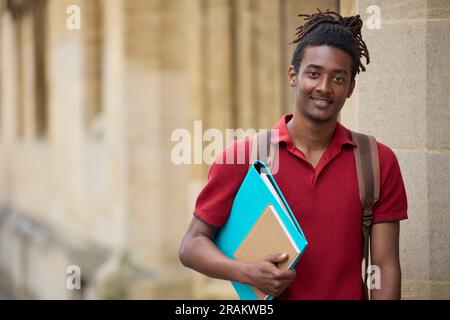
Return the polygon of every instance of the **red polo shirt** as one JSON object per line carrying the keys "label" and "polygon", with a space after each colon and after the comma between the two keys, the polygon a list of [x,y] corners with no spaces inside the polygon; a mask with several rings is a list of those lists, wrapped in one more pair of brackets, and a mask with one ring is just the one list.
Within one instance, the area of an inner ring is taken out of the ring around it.
{"label": "red polo shirt", "polygon": [[[306,160],[304,155],[293,143],[289,135],[286,124],[292,118],[292,114],[286,114],[274,128],[279,130],[278,141],[272,141],[279,143],[279,170],[274,177],[302,228],[309,244],[296,267],[297,277],[278,299],[364,299],[361,271],[362,252],[361,209],[351,135],[345,127],[338,123],[331,141],[315,168]],[[234,164],[218,164],[217,161],[211,165],[207,182],[197,199],[194,212],[195,216],[208,224],[220,227],[226,222],[235,196],[248,170],[250,138],[232,142],[218,157],[223,157],[221,163],[225,163],[227,153],[234,151],[235,159]],[[380,198],[374,207],[374,223],[403,220],[407,218],[407,198],[399,165],[393,150],[378,142],[380,165]],[[246,164],[237,164],[237,150],[242,150],[242,143],[246,147]]]}

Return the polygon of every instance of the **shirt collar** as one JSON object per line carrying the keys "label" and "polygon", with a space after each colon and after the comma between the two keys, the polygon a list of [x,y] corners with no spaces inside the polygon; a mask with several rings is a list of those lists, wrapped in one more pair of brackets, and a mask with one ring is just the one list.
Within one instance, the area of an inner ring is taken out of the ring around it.
{"label": "shirt collar", "polygon": [[[272,143],[277,143],[284,142],[288,145],[294,145],[288,131],[287,127],[287,123],[292,119],[293,115],[292,113],[287,113],[282,116],[279,122],[275,125],[273,129],[279,129],[278,134],[274,134],[272,139]],[[348,129],[338,122],[337,122],[335,130],[329,146],[337,147],[341,148],[340,147],[344,145],[350,145],[355,146],[351,138],[351,134]]]}

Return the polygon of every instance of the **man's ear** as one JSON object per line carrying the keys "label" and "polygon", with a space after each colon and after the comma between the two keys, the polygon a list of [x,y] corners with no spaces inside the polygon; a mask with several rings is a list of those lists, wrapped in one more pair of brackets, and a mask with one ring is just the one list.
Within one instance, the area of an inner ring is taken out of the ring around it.
{"label": "man's ear", "polygon": [[347,98],[350,98],[353,92],[355,87],[356,82],[353,78],[353,80],[351,80],[351,83],[347,94]]}
{"label": "man's ear", "polygon": [[289,85],[292,87],[296,87],[297,78],[297,74],[295,69],[294,66],[290,66],[288,72],[288,77]]}

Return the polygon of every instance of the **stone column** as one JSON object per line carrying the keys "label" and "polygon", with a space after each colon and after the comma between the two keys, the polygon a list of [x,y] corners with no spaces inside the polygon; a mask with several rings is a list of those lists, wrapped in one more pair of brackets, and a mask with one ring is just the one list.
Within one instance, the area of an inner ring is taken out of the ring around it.
{"label": "stone column", "polygon": [[3,167],[1,171],[3,174],[1,181],[1,187],[0,198],[3,204],[11,200],[12,165],[12,161],[9,155],[13,152],[16,129],[16,115],[15,111],[18,101],[18,96],[16,84],[18,80],[17,75],[18,56],[13,18],[10,11],[4,9],[1,13],[0,18],[0,51],[1,49],[0,58],[1,69],[0,78],[0,138],[2,151],[0,156],[2,160],[1,161]]}
{"label": "stone column", "polygon": [[206,75],[207,105],[208,111],[207,126],[223,130],[233,126],[232,105],[234,96],[232,80],[233,72],[232,60],[233,58],[233,45],[232,22],[231,18],[232,10],[231,2],[228,0],[217,0],[215,1],[207,2],[206,13],[206,27],[204,30],[206,38],[206,60],[204,61],[206,70]]}
{"label": "stone column", "polygon": [[[255,56],[252,62],[255,71],[251,80],[255,87],[255,91],[256,96],[255,100],[257,113],[253,115],[258,121],[258,129],[263,128],[271,128],[274,124],[278,122],[282,108],[281,89],[283,85],[281,78],[282,61],[281,22],[281,1],[262,0],[256,1],[255,10],[255,31],[253,35],[256,48]],[[286,85],[286,79],[283,84]]]}
{"label": "stone column", "polygon": [[[189,38],[192,42],[188,44],[190,60],[188,72],[190,94],[189,107],[192,121],[202,121],[203,134],[209,127],[221,130],[225,138],[225,129],[231,128],[235,126],[234,110],[236,101],[234,65],[234,39],[235,33],[233,1],[226,0],[212,1],[190,0],[187,4],[187,9],[190,13],[193,21],[189,29]],[[192,280],[192,296],[197,299],[229,296],[231,289],[226,287],[224,292],[223,282],[206,278],[200,274],[187,271]],[[205,160],[213,159],[203,159],[202,164],[194,164],[189,171],[191,172],[187,195],[188,199],[186,213],[187,217],[183,232],[185,231],[191,219],[196,197],[205,183],[208,170]],[[190,131],[193,136],[193,144],[192,157],[194,158],[195,147],[201,144],[204,148],[209,145],[210,141],[200,142],[202,133],[199,129]],[[226,141],[222,139],[223,147],[225,147]],[[192,123],[188,127],[192,129]]]}
{"label": "stone column", "polygon": [[13,18],[11,12],[4,10],[1,17],[1,29],[2,53],[1,57],[2,61],[2,77],[1,98],[2,112],[1,117],[2,123],[1,128],[2,141],[13,140],[16,130],[15,108],[17,107],[18,99],[17,87],[16,84],[18,80],[17,77],[18,54],[17,49],[17,43],[15,37],[15,30]]}
{"label": "stone column", "polygon": [[125,102],[125,84],[124,75],[125,69],[123,0],[102,0],[103,15],[102,24],[103,35],[102,62],[102,95],[100,99],[102,103],[101,109],[104,113],[106,153],[109,159],[106,163],[107,168],[108,200],[106,211],[110,214],[110,218],[116,227],[115,233],[116,237],[114,241],[116,248],[124,249],[127,245],[128,233],[127,215],[128,211],[128,147],[127,142],[128,126]]}
{"label": "stone column", "polygon": [[[367,70],[357,78],[358,85],[351,109],[343,112],[343,122],[356,130],[372,134],[380,141],[394,149],[399,160],[408,195],[409,209],[409,219],[401,223],[401,260],[403,280],[403,298],[428,299],[450,298],[450,281],[449,274],[450,256],[448,231],[450,227],[450,201],[448,195],[450,183],[450,129],[449,124],[450,104],[448,94],[450,87],[450,3],[446,1],[426,1],[422,0],[406,1],[379,1],[360,0],[354,5],[349,1],[341,1],[347,14],[360,13],[366,25],[363,30],[363,37],[367,44],[371,57]],[[371,9],[380,11],[380,29],[369,30],[367,21],[373,19],[375,12]]]}
{"label": "stone column", "polygon": [[[102,125],[106,153],[108,159],[105,163],[107,180],[107,203],[103,204],[107,215],[114,228],[110,232],[112,252],[107,261],[96,270],[92,282],[86,292],[86,299],[123,299],[129,295],[128,288],[136,279],[137,269],[131,262],[129,242],[130,225],[129,216],[129,195],[128,166],[129,160],[127,135],[129,131],[128,124],[127,109],[125,105],[125,58],[124,33],[125,25],[123,0],[103,0],[99,5],[103,10],[101,14],[102,46],[101,50],[102,64],[101,106],[104,128]],[[91,66],[94,61],[88,62]]]}
{"label": "stone column", "polygon": [[114,120],[121,133],[115,147],[124,154],[115,164],[126,166],[123,173],[124,185],[123,206],[118,207],[122,220],[123,245],[98,274],[98,286],[94,285],[93,296],[121,298],[169,299],[185,297],[188,290],[186,274],[178,261],[177,250],[182,231],[179,221],[186,211],[186,196],[183,187],[188,179],[187,171],[172,164],[170,154],[171,145],[170,134],[175,128],[187,126],[187,81],[185,75],[187,61],[185,52],[187,35],[184,20],[185,13],[182,1],[138,1],[117,1],[113,3],[114,9],[107,9],[105,20],[118,25],[115,29],[121,38],[120,43],[114,40],[114,33],[106,33],[106,43],[119,55],[114,57],[119,66],[111,76],[117,82],[109,84],[119,90],[120,94],[109,92],[121,98],[109,112],[110,121]]}
{"label": "stone column", "polygon": [[156,290],[155,297],[164,297],[168,299],[183,298],[189,298],[189,271],[181,265],[178,256],[178,250],[181,239],[186,230],[186,225],[181,223],[188,214],[192,214],[192,208],[188,205],[190,201],[187,195],[187,187],[191,181],[189,165],[177,165],[172,161],[171,152],[174,145],[171,141],[171,135],[176,129],[189,128],[192,124],[190,116],[188,63],[189,47],[187,41],[189,34],[187,27],[191,22],[191,16],[187,15],[188,5],[185,0],[162,1],[162,17],[161,28],[163,36],[161,68],[162,72],[161,85],[161,99],[159,107],[163,110],[160,115],[161,129],[159,137],[162,143],[159,152],[163,182],[161,186],[162,197],[161,220],[162,237],[161,242],[161,271],[161,284]]}
{"label": "stone column", "polygon": [[257,43],[254,35],[254,31],[256,26],[254,10],[255,4],[255,0],[244,0],[236,2],[235,27],[237,31],[234,44],[236,45],[236,55],[234,68],[236,69],[236,107],[235,115],[237,128],[256,128],[257,123],[255,114],[257,110],[255,101],[257,82],[255,76],[255,71],[259,67],[255,64],[254,57],[257,51]]}
{"label": "stone column", "polygon": [[36,68],[35,63],[34,37],[33,32],[33,15],[31,10],[23,14],[21,19],[19,28],[20,36],[19,38],[21,50],[19,57],[21,65],[22,93],[22,114],[19,114],[20,118],[18,122],[21,128],[21,134],[25,139],[26,144],[30,144],[35,132],[35,117],[36,107],[35,100],[36,76],[35,72]]}

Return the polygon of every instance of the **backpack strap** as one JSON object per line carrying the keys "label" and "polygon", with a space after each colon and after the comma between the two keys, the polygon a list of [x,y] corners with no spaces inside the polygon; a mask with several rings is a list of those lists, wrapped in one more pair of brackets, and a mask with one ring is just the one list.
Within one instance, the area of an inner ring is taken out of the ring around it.
{"label": "backpack strap", "polygon": [[252,145],[250,160],[250,166],[257,160],[264,162],[268,166],[269,170],[272,170],[273,161],[275,151],[272,142],[271,144],[272,134],[272,130],[268,130],[264,129],[255,134],[253,138]]}
{"label": "backpack strap", "polygon": [[370,299],[370,293],[367,282],[368,280],[367,269],[371,262],[370,245],[370,232],[373,219],[373,206],[379,200],[380,184],[380,170],[378,154],[378,150],[375,138],[371,136],[351,131],[353,141],[356,145],[354,152],[357,175],[359,192],[362,209],[362,225],[363,245],[364,287],[366,299]]}

